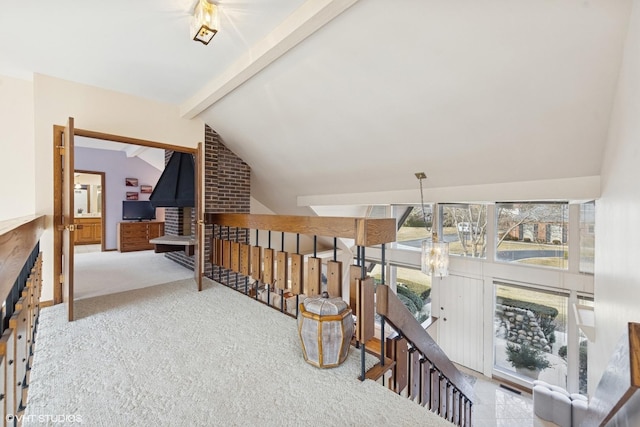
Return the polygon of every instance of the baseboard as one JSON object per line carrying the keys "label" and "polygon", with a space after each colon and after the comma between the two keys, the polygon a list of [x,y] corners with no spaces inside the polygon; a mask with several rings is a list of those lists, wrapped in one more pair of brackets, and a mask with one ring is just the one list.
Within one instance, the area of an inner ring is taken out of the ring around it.
{"label": "baseboard", "polygon": [[54,305],[53,300],[47,300],[45,301],[40,301],[40,308],[42,308],[49,307]]}

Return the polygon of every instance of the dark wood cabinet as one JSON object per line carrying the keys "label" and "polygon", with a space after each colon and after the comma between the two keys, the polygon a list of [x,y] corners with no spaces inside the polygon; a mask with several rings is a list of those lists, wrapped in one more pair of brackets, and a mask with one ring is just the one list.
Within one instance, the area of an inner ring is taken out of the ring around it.
{"label": "dark wood cabinet", "polygon": [[164,235],[164,222],[154,222],[122,222],[118,223],[117,234],[117,245],[118,251],[123,252],[146,250],[154,249],[154,245],[148,241]]}

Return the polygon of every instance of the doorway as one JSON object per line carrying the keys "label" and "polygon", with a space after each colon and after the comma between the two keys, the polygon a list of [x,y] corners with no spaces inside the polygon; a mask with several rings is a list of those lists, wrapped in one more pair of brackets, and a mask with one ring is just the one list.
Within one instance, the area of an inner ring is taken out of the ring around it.
{"label": "doorway", "polygon": [[67,172],[73,170],[73,138],[77,136],[115,142],[182,152],[194,155],[196,160],[196,212],[195,219],[197,236],[194,273],[198,289],[202,290],[202,282],[204,258],[204,216],[202,198],[202,174],[203,166],[202,143],[198,143],[198,148],[191,148],[174,145],[75,128],[73,124],[73,118],[70,118],[67,126],[54,125],[54,219],[54,277],[60,277],[59,283],[54,283],[54,305],[64,301],[68,306],[69,320],[73,320],[73,253],[66,253],[68,248],[65,242],[74,238],[77,226],[75,218],[65,219],[69,213],[63,211],[63,200],[67,200],[67,206],[73,206],[73,200],[70,193],[74,190],[69,178],[63,183],[63,175],[72,176]]}
{"label": "doorway", "polygon": [[106,202],[105,173],[97,171],[89,171],[74,169],[74,200],[75,222],[80,225],[75,234],[74,245],[76,252],[81,251],[88,246],[92,246],[99,245],[101,251],[105,251],[105,220]]}

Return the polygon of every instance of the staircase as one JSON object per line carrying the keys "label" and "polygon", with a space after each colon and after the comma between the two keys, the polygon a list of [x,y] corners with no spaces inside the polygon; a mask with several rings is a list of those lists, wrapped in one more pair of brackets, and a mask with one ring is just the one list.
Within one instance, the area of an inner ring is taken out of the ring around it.
{"label": "staircase", "polygon": [[[386,381],[388,387],[396,393],[401,394],[434,412],[456,425],[468,427],[472,425],[473,388],[437,344],[405,307],[394,292],[390,290],[388,286],[379,284],[376,290],[376,310],[383,320],[383,324],[388,323],[397,333],[389,337],[383,342],[377,341],[381,362],[366,373],[365,378]],[[365,344],[370,351],[377,344],[371,340]]]}

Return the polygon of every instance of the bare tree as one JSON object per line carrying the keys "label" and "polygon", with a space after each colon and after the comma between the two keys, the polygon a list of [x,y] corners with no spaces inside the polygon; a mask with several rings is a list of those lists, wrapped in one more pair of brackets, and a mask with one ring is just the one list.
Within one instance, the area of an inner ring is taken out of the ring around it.
{"label": "bare tree", "polygon": [[480,257],[484,257],[486,253],[486,228],[487,224],[486,205],[474,204],[467,204],[463,205],[444,206],[443,214],[447,217],[447,223],[455,227],[458,237],[458,239],[461,243],[463,252],[465,256]]}

